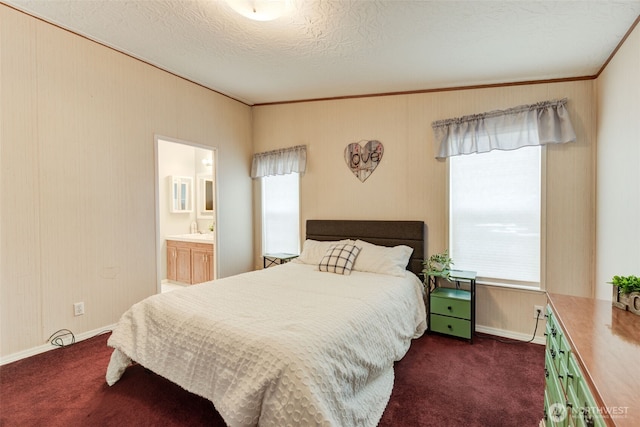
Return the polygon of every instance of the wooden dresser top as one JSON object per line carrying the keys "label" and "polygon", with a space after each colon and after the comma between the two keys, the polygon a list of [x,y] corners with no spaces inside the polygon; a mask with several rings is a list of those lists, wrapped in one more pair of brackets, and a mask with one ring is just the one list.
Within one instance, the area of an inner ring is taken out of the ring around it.
{"label": "wooden dresser top", "polygon": [[609,414],[602,414],[608,424],[619,426],[640,426],[640,317],[630,312],[612,307],[611,301],[555,294],[548,294],[549,301],[582,369],[594,392],[594,396]]}

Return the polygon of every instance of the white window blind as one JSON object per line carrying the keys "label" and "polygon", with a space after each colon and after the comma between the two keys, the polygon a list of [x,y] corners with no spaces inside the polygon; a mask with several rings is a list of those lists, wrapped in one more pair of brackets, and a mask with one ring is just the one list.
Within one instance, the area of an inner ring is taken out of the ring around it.
{"label": "white window blind", "polygon": [[541,183],[541,146],[532,146],[510,151],[495,150],[487,153],[450,157],[450,251],[456,269],[477,271],[479,277],[489,282],[535,287],[540,287]]}
{"label": "white window blind", "polygon": [[299,238],[299,173],[290,173],[285,175],[266,176],[261,178],[262,184],[262,212],[263,254],[270,253],[283,253],[298,254],[300,245]]}

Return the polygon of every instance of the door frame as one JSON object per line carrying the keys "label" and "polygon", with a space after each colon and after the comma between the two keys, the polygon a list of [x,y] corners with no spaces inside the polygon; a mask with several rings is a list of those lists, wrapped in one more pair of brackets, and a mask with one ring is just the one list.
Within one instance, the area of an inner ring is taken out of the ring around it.
{"label": "door frame", "polygon": [[[190,146],[199,149],[209,150],[212,152],[213,166],[212,176],[214,181],[214,190],[215,206],[213,220],[215,225],[214,234],[214,250],[213,281],[218,277],[219,232],[220,226],[218,212],[219,201],[218,196],[218,148],[193,142],[165,136],[158,134],[154,134],[154,166],[155,180],[154,184],[155,190],[155,217],[156,239],[156,285],[157,293],[161,293],[162,289],[162,277],[166,274],[162,270],[162,250],[164,238],[161,234],[160,225],[160,198],[161,184],[159,174],[159,141]],[[197,174],[194,170],[194,182],[197,178]],[[196,213],[195,221],[198,221]]]}

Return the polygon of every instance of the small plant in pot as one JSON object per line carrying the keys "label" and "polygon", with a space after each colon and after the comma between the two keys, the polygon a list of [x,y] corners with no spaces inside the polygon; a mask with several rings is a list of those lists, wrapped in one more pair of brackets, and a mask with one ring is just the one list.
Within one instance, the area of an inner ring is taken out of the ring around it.
{"label": "small plant in pot", "polygon": [[444,277],[442,278],[448,279],[450,276],[450,269],[452,264],[454,264],[451,258],[449,257],[448,250],[445,250],[444,252],[431,255],[428,259],[423,262],[423,266],[424,268],[422,272],[425,277],[425,281],[428,276]]}
{"label": "small plant in pot", "polygon": [[615,275],[609,283],[615,286],[613,295],[614,299],[613,304],[615,307],[630,311],[637,315],[640,315],[640,277],[632,275],[628,276],[619,276]]}

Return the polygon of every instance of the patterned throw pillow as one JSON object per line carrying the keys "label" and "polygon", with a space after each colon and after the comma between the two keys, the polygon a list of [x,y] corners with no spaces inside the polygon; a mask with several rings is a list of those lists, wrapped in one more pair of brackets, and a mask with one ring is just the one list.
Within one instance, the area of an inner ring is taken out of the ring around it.
{"label": "patterned throw pillow", "polygon": [[326,252],[319,264],[319,270],[325,272],[330,272],[345,275],[349,275],[353,266],[360,249],[354,245],[346,243],[344,244],[340,244],[332,245]]}

